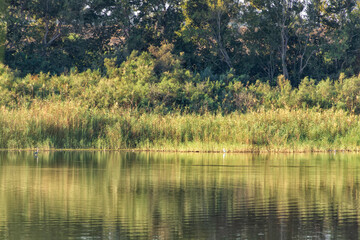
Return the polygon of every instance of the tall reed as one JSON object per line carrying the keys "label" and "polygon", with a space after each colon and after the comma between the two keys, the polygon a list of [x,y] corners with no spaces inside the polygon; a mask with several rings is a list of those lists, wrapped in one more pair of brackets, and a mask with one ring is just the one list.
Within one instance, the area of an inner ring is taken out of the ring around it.
{"label": "tall reed", "polygon": [[0,108],[0,148],[32,148],[37,146],[43,148],[75,148],[120,149],[162,150],[185,151],[220,151],[224,148],[229,151],[302,151],[347,150],[358,150],[360,143],[360,131],[359,116],[335,109],[319,111],[307,109],[290,110],[286,109],[260,110],[243,114],[238,112],[226,115],[207,113],[203,115],[174,113],[166,115],[151,113],[142,113],[138,111],[123,110],[115,108],[111,110],[89,109],[74,101],[55,101],[51,102],[43,101],[35,101],[30,108],[20,107],[16,109]]}

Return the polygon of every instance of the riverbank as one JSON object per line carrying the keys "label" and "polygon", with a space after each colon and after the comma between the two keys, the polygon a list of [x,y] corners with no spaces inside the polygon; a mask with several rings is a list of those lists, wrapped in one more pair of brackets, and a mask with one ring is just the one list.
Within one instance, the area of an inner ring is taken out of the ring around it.
{"label": "riverbank", "polygon": [[261,110],[245,113],[234,113],[226,115],[208,113],[202,115],[177,113],[164,115],[117,109],[106,110],[90,109],[72,101],[64,102],[47,102],[41,101],[33,103],[30,108],[22,107],[16,109],[0,108],[0,149],[28,149],[38,147],[42,149],[100,149],[117,150],[124,149],[149,151],[220,152],[224,149],[228,152],[308,152],[341,150],[346,151],[360,151],[360,117],[354,114],[350,114],[342,110],[289,110],[285,109],[267,110]]}
{"label": "riverbank", "polygon": [[[307,149],[299,150],[286,149],[282,150],[270,150],[266,149],[260,150],[228,150],[225,152],[222,150],[204,151],[206,150],[165,150],[167,149],[160,150],[152,149],[154,150],[144,149],[101,149],[89,148],[73,149],[51,148],[43,148],[39,149],[39,153],[42,152],[50,153],[59,152],[97,152],[112,153],[116,152],[135,153],[160,153],[169,154],[173,153],[190,154],[221,154],[225,156],[228,154],[279,154],[283,155],[290,154],[323,154],[327,153],[331,154],[350,153],[360,153],[360,148],[351,150],[351,149],[344,150],[340,149],[335,149],[311,150]],[[12,148],[13,149],[0,149],[0,152],[33,152],[37,150],[37,148],[16,149]]]}

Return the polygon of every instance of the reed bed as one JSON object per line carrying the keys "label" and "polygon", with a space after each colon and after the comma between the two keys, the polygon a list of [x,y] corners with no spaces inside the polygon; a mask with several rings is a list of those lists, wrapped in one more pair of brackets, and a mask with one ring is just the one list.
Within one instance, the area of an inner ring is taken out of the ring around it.
{"label": "reed bed", "polygon": [[39,147],[45,149],[62,149],[66,148],[79,149],[128,149],[170,151],[195,151],[212,152],[221,151],[225,148],[226,152],[256,152],[260,151],[277,152],[291,152],[341,150],[358,151],[360,144],[360,132],[359,115],[350,114],[342,110],[301,110],[277,109],[272,111],[266,110],[261,110],[245,113],[234,113],[226,115],[206,113],[202,115],[173,113],[165,115],[159,114],[117,109],[105,110],[87,108],[73,101],[57,102],[35,101],[30,108],[22,107],[16,109],[0,108],[0,148],[13,149],[22,149]]}

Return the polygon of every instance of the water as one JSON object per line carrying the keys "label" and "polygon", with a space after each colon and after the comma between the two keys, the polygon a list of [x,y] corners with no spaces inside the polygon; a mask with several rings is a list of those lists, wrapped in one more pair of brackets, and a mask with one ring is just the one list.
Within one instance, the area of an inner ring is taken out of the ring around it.
{"label": "water", "polygon": [[270,155],[194,154],[76,152],[40,152],[37,159],[30,153],[0,152],[0,239],[258,239],[359,239],[360,201],[360,154],[326,154]]}

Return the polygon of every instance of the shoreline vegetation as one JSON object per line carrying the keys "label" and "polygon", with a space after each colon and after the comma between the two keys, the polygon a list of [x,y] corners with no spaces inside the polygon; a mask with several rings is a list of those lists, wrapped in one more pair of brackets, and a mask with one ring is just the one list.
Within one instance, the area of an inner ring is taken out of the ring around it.
{"label": "shoreline vegetation", "polygon": [[16,109],[0,108],[0,149],[29,149],[37,147],[43,150],[66,149],[112,150],[186,152],[222,152],[224,147],[228,153],[243,152],[294,152],[359,151],[360,135],[360,116],[333,109],[323,110],[302,109],[294,110],[285,109],[265,110],[259,110],[246,113],[235,112],[226,115],[206,113],[201,115],[173,113],[164,115],[156,113],[142,113],[138,111],[122,110],[89,109],[74,102],[40,102],[34,101],[30,108],[22,107]]}
{"label": "shoreline vegetation", "polygon": [[[164,153],[169,154],[173,153],[188,154],[224,154],[222,155],[231,154],[285,154],[283,155],[290,154],[319,154],[332,153],[336,154],[345,153],[352,153],[356,154],[360,152],[360,149],[350,150],[330,150],[332,149],[326,150],[304,150],[300,151],[288,150],[271,151],[267,150],[242,151],[237,150],[233,151],[227,151],[225,154],[222,150],[220,151],[189,150],[160,150],[138,149],[101,149],[89,148],[73,149],[49,148],[51,149],[43,148],[38,151],[51,153],[54,152],[112,152],[147,153]],[[0,152],[33,152],[37,148],[16,149],[13,148],[9,149],[0,149]]]}
{"label": "shoreline vegetation", "polygon": [[137,1],[70,1],[13,1],[6,1],[0,8],[0,149],[114,149],[129,149],[149,151],[187,151],[220,152],[225,148],[227,152],[279,152],[356,151],[360,148],[360,15],[360,1],[350,0],[332,4],[327,1],[226,0],[214,1],[205,0]]}
{"label": "shoreline vegetation", "polygon": [[105,60],[106,72],[102,73],[98,70],[90,70],[80,73],[75,70],[59,75],[53,75],[42,73],[21,77],[16,70],[12,70],[4,65],[0,65],[0,149],[26,149],[39,147],[41,149],[130,149],[147,151],[222,152],[224,148],[229,152],[309,152],[342,150],[347,151],[360,151],[360,76],[347,77],[343,74],[336,80],[329,79],[318,81],[305,77],[298,87],[294,87],[283,76],[279,76],[276,84],[258,81],[251,83],[229,72],[221,75],[191,72],[182,68],[178,56],[171,53],[171,46],[152,48],[157,54],[135,52],[118,67],[112,59]]}

